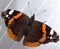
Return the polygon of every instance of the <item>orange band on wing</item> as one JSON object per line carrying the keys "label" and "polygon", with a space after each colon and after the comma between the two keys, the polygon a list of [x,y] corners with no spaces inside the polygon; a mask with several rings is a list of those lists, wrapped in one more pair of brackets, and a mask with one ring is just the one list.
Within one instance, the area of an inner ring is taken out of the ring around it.
{"label": "orange band on wing", "polygon": [[14,41],[17,40],[17,36],[13,34],[12,30],[8,28],[7,31],[8,34],[10,38],[14,40]]}
{"label": "orange band on wing", "polygon": [[13,18],[9,20],[8,25],[13,24],[11,23],[15,20]]}
{"label": "orange band on wing", "polygon": [[43,42],[46,40],[46,25],[44,24],[42,24],[42,29],[43,35],[41,39],[38,41]]}
{"label": "orange band on wing", "polygon": [[10,19],[8,23],[8,25],[11,25],[14,21],[14,19],[17,19],[22,16],[23,13],[19,13],[15,16],[12,16],[14,17]]}
{"label": "orange band on wing", "polygon": [[13,17],[13,18],[17,19],[22,16],[23,13],[17,13],[19,14]]}
{"label": "orange band on wing", "polygon": [[44,24],[42,24],[42,32],[46,34],[46,25]]}
{"label": "orange band on wing", "polygon": [[32,42],[34,43],[29,42],[25,42],[25,45],[29,47],[36,47],[40,45],[40,43],[38,42]]}

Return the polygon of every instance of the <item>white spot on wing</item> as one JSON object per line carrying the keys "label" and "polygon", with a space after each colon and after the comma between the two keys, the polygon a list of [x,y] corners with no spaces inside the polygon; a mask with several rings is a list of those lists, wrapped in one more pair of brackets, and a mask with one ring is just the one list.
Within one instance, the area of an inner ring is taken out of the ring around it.
{"label": "white spot on wing", "polygon": [[5,16],[8,17],[8,15]]}
{"label": "white spot on wing", "polygon": [[15,10],[12,10],[8,13],[11,15],[14,11]]}
{"label": "white spot on wing", "polygon": [[51,29],[50,34],[53,35],[54,31],[55,30]]}
{"label": "white spot on wing", "polygon": [[51,35],[50,39],[53,39]]}

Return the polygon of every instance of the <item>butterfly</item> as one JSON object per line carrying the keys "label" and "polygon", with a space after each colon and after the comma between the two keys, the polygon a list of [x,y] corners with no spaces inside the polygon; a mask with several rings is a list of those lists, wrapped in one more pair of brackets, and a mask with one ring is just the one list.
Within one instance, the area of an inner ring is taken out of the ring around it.
{"label": "butterfly", "polygon": [[46,44],[50,42],[55,42],[59,41],[59,36],[51,27],[44,23],[39,21],[35,20],[35,14],[32,15],[31,18],[27,15],[22,12],[18,11],[19,10],[8,9],[6,10],[2,12],[1,11],[1,16],[4,20],[5,24],[7,28],[7,32],[10,38],[14,40],[15,41],[20,42],[20,41],[24,35],[23,45],[30,47],[36,47],[42,44]]}

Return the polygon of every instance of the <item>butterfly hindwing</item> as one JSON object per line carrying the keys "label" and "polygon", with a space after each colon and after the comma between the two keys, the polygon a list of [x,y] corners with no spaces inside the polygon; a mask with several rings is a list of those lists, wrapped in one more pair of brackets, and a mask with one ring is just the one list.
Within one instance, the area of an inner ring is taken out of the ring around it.
{"label": "butterfly hindwing", "polygon": [[41,31],[41,27],[40,29],[41,25],[40,23],[36,21],[37,22],[33,21],[31,25],[33,26],[28,26],[27,30],[28,28],[27,33],[24,38],[23,44],[30,47],[35,47],[40,45],[39,40],[42,36],[43,33],[39,31]]}

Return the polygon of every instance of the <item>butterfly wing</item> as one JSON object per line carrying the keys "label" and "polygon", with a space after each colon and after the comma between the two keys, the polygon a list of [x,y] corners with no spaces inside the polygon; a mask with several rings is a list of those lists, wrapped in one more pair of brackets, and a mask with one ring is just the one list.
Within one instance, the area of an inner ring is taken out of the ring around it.
{"label": "butterfly wing", "polygon": [[39,40],[42,36],[42,32],[41,31],[40,33],[41,29],[40,27],[42,26],[38,23],[40,22],[34,22],[36,21],[32,22],[31,26],[29,25],[27,29],[27,34],[26,34],[24,39],[23,44],[29,47],[35,47],[40,45],[41,43],[40,44]]}
{"label": "butterfly wing", "polygon": [[17,36],[13,34],[12,30],[9,28],[8,27],[7,32],[10,38],[14,40],[14,42],[17,38]]}
{"label": "butterfly wing", "polygon": [[[8,27],[7,32],[10,38],[14,40],[14,41],[18,41],[19,42],[23,36],[23,33],[22,32],[18,32],[17,35],[13,33],[13,31],[9,28]],[[15,33],[16,33],[16,32],[15,31]]]}
{"label": "butterfly wing", "polygon": [[34,38],[30,38],[32,37],[28,35],[26,36],[25,37],[23,43],[23,45],[30,47],[35,47],[40,45],[39,41],[35,41],[35,39]]}
{"label": "butterfly wing", "polygon": [[[35,47],[40,45],[41,44],[46,44],[50,42],[55,42],[59,41],[59,35],[57,35],[57,34],[53,29],[53,34],[51,36],[51,28],[48,26],[44,24],[40,25],[39,26],[39,22],[35,22],[32,26],[31,30],[27,32],[29,33],[25,36],[23,44],[29,47]],[[42,26],[42,30],[41,28]]]}

